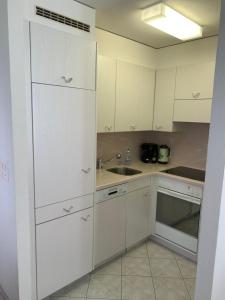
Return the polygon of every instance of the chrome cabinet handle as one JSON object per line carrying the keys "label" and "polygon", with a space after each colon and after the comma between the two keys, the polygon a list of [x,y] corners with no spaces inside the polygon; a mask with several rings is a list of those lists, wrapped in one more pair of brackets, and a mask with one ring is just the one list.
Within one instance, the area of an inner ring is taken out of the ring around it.
{"label": "chrome cabinet handle", "polygon": [[90,217],[90,215],[85,216],[87,217],[81,217],[82,220],[86,222],[87,222]]}
{"label": "chrome cabinet handle", "polygon": [[194,99],[198,99],[200,97],[201,93],[199,92],[193,92],[192,95]]}
{"label": "chrome cabinet handle", "polygon": [[64,208],[63,209],[66,213],[70,213],[71,211],[74,207],[72,206],[71,205],[68,209]]}
{"label": "chrome cabinet handle", "polygon": [[73,79],[74,78],[70,77],[63,76],[61,77],[65,82],[66,83],[71,83]]}
{"label": "chrome cabinet handle", "polygon": [[84,172],[86,174],[88,174],[91,170],[91,168],[87,168],[89,169],[81,169],[83,173]]}
{"label": "chrome cabinet handle", "polygon": [[135,125],[131,125],[130,128],[130,129],[135,130],[136,128],[136,126]]}

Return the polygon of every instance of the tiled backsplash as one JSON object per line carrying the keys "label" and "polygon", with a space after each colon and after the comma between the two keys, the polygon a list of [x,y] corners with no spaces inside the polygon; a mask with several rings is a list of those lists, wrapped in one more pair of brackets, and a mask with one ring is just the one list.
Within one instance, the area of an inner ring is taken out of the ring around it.
{"label": "tiled backsplash", "polygon": [[171,148],[171,162],[196,168],[205,169],[208,142],[209,124],[181,123],[177,127],[177,131],[173,133],[157,132],[150,131],[148,132],[137,132],[115,133],[110,133],[98,134],[97,143],[97,156],[106,160],[110,158],[119,151],[124,154],[128,147],[130,148],[133,160],[139,160],[139,147],[141,143],[148,142],[156,143],[160,145],[165,144]]}

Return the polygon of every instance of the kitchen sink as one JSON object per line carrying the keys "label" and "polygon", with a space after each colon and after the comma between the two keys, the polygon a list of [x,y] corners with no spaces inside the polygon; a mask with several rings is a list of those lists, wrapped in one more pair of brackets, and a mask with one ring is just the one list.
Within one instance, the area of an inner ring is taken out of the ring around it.
{"label": "kitchen sink", "polygon": [[128,176],[136,175],[142,173],[142,171],[130,168],[124,167],[117,167],[108,169],[106,170],[108,171],[116,174]]}

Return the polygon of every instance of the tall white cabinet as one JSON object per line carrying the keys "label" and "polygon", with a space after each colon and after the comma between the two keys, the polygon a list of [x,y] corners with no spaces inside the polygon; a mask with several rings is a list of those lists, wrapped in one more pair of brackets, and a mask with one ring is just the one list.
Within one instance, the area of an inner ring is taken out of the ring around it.
{"label": "tall white cabinet", "polygon": [[75,35],[38,24],[30,23],[31,43],[32,96],[33,122],[33,135],[36,223],[36,254],[37,276],[37,290],[38,300],[41,300],[88,273],[92,270],[93,234],[93,195],[95,188],[95,77],[96,55],[96,43],[90,39],[81,38]]}

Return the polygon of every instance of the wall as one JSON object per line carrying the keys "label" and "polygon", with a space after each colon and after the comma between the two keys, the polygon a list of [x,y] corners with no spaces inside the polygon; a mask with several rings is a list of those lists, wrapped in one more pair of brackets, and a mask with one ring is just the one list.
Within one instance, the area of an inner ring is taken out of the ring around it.
{"label": "wall", "polygon": [[209,125],[205,124],[197,124],[189,123],[187,124],[180,124],[177,128],[178,131],[174,133],[146,132],[141,132],[98,134],[97,149],[97,156],[103,158],[103,160],[108,159],[118,152],[124,154],[127,148],[131,149],[133,161],[139,160],[139,146],[144,142],[150,142],[160,144],[158,145],[167,144],[171,149],[171,162],[174,163],[195,168],[205,169],[207,154],[208,137],[209,129]]}
{"label": "wall", "polygon": [[225,229],[225,141],[224,136],[225,120],[224,116],[225,112],[225,86],[224,82],[225,74],[225,1],[222,1],[220,34],[215,77],[214,99],[212,107],[212,114],[209,141],[209,147],[206,172],[206,180],[202,208],[202,212],[200,228],[201,228],[199,246],[199,254],[197,274],[197,282],[195,300],[223,300],[225,293],[224,277],[225,271],[225,241],[224,237]]}
{"label": "wall", "polygon": [[14,300],[18,299],[18,281],[17,258],[16,220],[16,207],[13,172],[12,134],[11,98],[10,89],[10,77],[9,54],[8,28],[7,9],[7,0],[1,0],[0,19],[0,38],[1,42],[0,53],[0,66],[1,64],[0,73],[0,285],[9,298],[10,300]]}
{"label": "wall", "polygon": [[156,50],[152,48],[130,40],[108,32],[100,29],[96,29],[96,37],[98,45],[98,54],[106,56],[123,60],[129,62],[147,66],[151,68],[156,68]]}
{"label": "wall", "polygon": [[209,38],[192,41],[177,45],[163,48],[157,50],[157,54],[156,59],[157,68],[164,68],[173,67],[179,65],[197,63],[215,60],[216,58],[217,47],[218,39],[217,37],[211,37]]}

